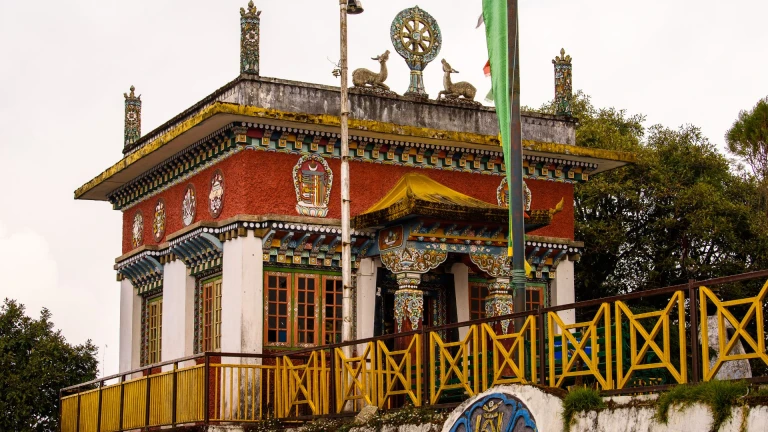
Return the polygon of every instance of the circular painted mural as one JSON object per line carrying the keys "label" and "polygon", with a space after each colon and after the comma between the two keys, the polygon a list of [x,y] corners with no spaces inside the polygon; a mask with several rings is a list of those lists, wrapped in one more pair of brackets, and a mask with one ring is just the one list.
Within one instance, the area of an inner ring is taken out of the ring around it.
{"label": "circular painted mural", "polygon": [[144,223],[142,214],[139,210],[135,215],[133,219],[132,228],[132,246],[135,248],[139,246],[143,243],[143,233]]}
{"label": "circular painted mural", "polygon": [[155,241],[159,242],[163,239],[165,232],[166,213],[164,200],[162,198],[158,200],[155,208],[152,227]]}
{"label": "circular painted mural", "polygon": [[188,226],[193,223],[196,215],[196,194],[194,186],[191,183],[187,188],[183,199],[182,206],[182,218],[184,226]]}
{"label": "circular painted mural", "polygon": [[209,211],[212,217],[215,218],[219,217],[223,209],[224,195],[224,178],[221,170],[216,170],[211,179],[211,184],[209,196]]}

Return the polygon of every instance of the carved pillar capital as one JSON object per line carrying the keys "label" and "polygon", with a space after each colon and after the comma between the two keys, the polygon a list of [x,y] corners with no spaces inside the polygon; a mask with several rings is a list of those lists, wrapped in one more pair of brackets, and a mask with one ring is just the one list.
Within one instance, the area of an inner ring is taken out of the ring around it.
{"label": "carved pillar capital", "polygon": [[418,330],[422,322],[423,316],[423,292],[418,287],[422,278],[420,274],[405,273],[397,274],[397,280],[399,288],[395,294],[395,317],[398,333],[414,330]]}
{"label": "carved pillar capital", "polygon": [[[489,283],[488,290],[489,294],[485,300],[485,307],[486,317],[496,317],[510,314],[514,312],[514,297],[510,292],[510,278],[496,278]],[[503,334],[508,334],[509,328],[510,320],[503,320],[499,323]]]}

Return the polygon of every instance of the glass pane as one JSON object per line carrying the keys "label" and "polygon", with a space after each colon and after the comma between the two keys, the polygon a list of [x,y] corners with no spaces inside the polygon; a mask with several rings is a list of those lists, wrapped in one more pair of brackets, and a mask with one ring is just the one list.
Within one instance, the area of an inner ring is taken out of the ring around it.
{"label": "glass pane", "polygon": [[287,332],[285,331],[280,331],[279,334],[278,338],[278,342],[287,342]]}
{"label": "glass pane", "polygon": [[277,332],[273,330],[269,330],[271,331],[268,331],[268,341],[270,342],[274,342],[278,341],[276,339]]}
{"label": "glass pane", "polygon": [[337,294],[336,297],[336,305],[341,305],[342,303],[342,299],[343,295],[341,294]]}
{"label": "glass pane", "polygon": [[277,303],[271,303],[270,301],[268,308],[268,314],[273,315],[275,314],[277,309],[276,304]]}
{"label": "glass pane", "polygon": [[311,278],[313,279],[307,279],[308,287],[309,290],[314,291],[315,287],[315,279]]}
{"label": "glass pane", "polygon": [[299,278],[298,279],[298,286],[299,290],[304,290],[305,288],[306,279],[301,277]]}
{"label": "glass pane", "polygon": [[310,319],[308,320],[306,320],[307,328],[309,330],[314,330],[314,320]]}
{"label": "glass pane", "polygon": [[305,340],[305,333],[300,332],[298,335],[298,339],[299,343],[306,343]]}
{"label": "glass pane", "polygon": [[280,277],[279,280],[279,288],[287,288],[287,278],[283,277]]}
{"label": "glass pane", "polygon": [[285,291],[280,291],[279,294],[279,301],[282,302],[286,302],[287,300],[287,292]]}
{"label": "glass pane", "polygon": [[307,343],[314,343],[314,333],[308,333],[307,336]]}
{"label": "glass pane", "polygon": [[270,328],[274,328],[277,322],[275,317],[269,317],[268,320],[268,325]]}
{"label": "glass pane", "polygon": [[326,293],[326,298],[325,300],[326,304],[332,304],[334,299],[334,297],[333,293]]}
{"label": "glass pane", "polygon": [[310,316],[310,317],[314,316],[315,312],[315,310],[314,306],[310,306],[312,305],[306,307],[306,316]]}
{"label": "glass pane", "polygon": [[332,306],[328,306],[325,308],[325,312],[326,318],[334,318],[334,309]]}
{"label": "glass pane", "polygon": [[277,297],[277,292],[274,290],[269,290],[268,293],[268,297],[269,301],[276,301]]}
{"label": "glass pane", "polygon": [[307,300],[308,303],[313,303],[315,302],[314,297],[314,291],[310,291],[306,294],[308,295]]}
{"label": "glass pane", "polygon": [[282,303],[284,304],[279,304],[278,313],[280,315],[287,315],[287,304]]}
{"label": "glass pane", "polygon": [[287,329],[287,323],[285,319],[279,321],[279,328],[282,329]]}
{"label": "glass pane", "polygon": [[298,329],[301,330],[305,330],[305,324],[304,326],[305,320],[301,319],[299,320],[298,321]]}
{"label": "glass pane", "polygon": [[300,303],[304,303],[305,301],[305,292],[303,291],[299,291],[298,294],[298,300]]}
{"label": "glass pane", "polygon": [[306,306],[304,305],[299,305],[297,309],[298,313],[297,311],[298,316],[302,317],[307,315],[306,314],[305,310]]}
{"label": "glass pane", "polygon": [[269,276],[268,281],[268,286],[271,287],[276,287],[277,283],[277,279],[276,276]]}

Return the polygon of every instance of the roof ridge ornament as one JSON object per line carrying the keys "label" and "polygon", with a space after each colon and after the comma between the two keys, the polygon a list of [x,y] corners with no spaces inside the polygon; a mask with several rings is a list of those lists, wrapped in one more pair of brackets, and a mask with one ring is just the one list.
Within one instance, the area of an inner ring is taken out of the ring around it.
{"label": "roof ridge ornament", "polygon": [[260,16],[261,12],[254,6],[253,0],[248,2],[248,11],[244,8],[240,8],[241,22],[241,70],[241,74],[250,74],[259,75],[260,55]]}
{"label": "roof ridge ornament", "polygon": [[424,87],[423,72],[427,65],[436,58],[440,51],[442,44],[442,37],[439,25],[430,14],[417,6],[403,10],[395,17],[391,25],[390,32],[391,39],[396,52],[402,56],[411,70],[410,86],[405,95],[425,99],[429,97]]}
{"label": "roof ridge ornament", "polygon": [[137,96],[135,94],[135,88],[132,84],[130,88],[130,94],[124,92],[125,104],[124,127],[124,152],[141,137],[141,108],[142,106],[141,95]]}
{"label": "roof ridge ornament", "polygon": [[560,56],[556,56],[552,61],[554,66],[555,80],[555,114],[572,117],[572,68],[571,55],[566,55],[563,47],[560,51]]}

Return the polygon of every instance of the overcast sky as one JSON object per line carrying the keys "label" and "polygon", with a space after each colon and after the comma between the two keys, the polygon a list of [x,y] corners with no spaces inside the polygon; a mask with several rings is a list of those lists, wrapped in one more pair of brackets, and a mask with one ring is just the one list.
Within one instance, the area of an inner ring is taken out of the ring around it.
{"label": "overcast sky", "polygon": [[[248,0],[62,0],[56,1],[0,0],[0,172],[4,177],[0,210],[0,296],[18,299],[36,316],[42,306],[51,309],[54,321],[70,342],[80,343],[89,338],[106,351],[106,374],[117,372],[119,285],[115,280],[114,258],[121,254],[121,215],[107,203],[74,201],[72,191],[121,159],[124,93],[134,84],[143,101],[143,130],[145,134],[237,76],[239,69],[239,10]],[[741,109],[749,108],[768,93],[765,18],[768,14],[768,2],[753,0],[652,0],[640,2],[610,0],[520,0],[522,104],[536,107],[553,98],[553,59],[562,46],[574,58],[574,87],[591,95],[596,106],[613,106],[648,115],[648,125],[658,123],[673,127],[688,123],[700,126],[708,137],[722,147],[723,135]],[[338,8],[336,0],[259,0],[256,5],[262,10],[261,73],[265,76],[333,85],[337,84],[331,72],[338,57]],[[454,80],[468,80],[479,88],[478,99],[487,93],[491,85],[481,72],[487,58],[483,28],[475,30],[482,0],[421,0],[417,4],[435,16],[443,32],[443,48],[437,60],[425,70],[427,92],[434,98],[442,88],[441,57],[461,72]],[[407,90],[409,71],[403,60],[395,54],[388,35],[391,22],[398,11],[416,4],[411,0],[364,0],[365,14],[350,17],[350,68],[378,68],[370,58],[391,49],[388,85],[400,94]]]}

